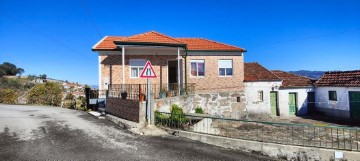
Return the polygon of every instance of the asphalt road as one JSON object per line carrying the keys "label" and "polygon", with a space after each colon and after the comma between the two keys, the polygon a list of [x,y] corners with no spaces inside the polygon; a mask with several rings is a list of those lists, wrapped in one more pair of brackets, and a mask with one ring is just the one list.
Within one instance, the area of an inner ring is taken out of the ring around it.
{"label": "asphalt road", "polygon": [[205,161],[214,160],[267,160],[268,158],[254,154],[246,153],[222,148],[170,135],[162,136],[145,136],[135,135],[127,131],[120,128],[107,120],[100,120],[82,111],[70,110],[58,107],[24,106],[0,104],[0,160],[207,160]]}

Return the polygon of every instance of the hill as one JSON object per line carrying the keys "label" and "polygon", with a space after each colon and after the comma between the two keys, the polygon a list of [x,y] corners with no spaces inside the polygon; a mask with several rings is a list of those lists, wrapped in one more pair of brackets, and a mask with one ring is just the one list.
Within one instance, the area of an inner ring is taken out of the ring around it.
{"label": "hill", "polygon": [[316,80],[320,78],[325,72],[326,71],[312,71],[304,70],[301,70],[297,71],[288,71],[291,73],[296,74],[298,75],[307,77],[312,79],[316,79]]}

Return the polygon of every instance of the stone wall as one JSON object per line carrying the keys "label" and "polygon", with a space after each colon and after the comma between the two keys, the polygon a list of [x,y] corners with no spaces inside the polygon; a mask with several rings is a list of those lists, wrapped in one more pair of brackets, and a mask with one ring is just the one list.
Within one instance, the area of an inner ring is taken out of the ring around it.
{"label": "stone wall", "polygon": [[140,105],[141,105],[139,101],[126,99],[116,98],[107,98],[105,112],[118,117],[128,120],[136,122],[139,122],[140,120]]}
{"label": "stone wall", "polygon": [[[245,101],[246,99],[244,94],[241,90],[241,92],[233,92],[211,93],[194,94],[192,95],[182,96],[167,98],[153,100],[155,101],[152,104],[153,109],[157,110],[161,112],[170,112],[170,107],[172,104],[176,104],[183,108],[184,113],[195,113],[195,107],[199,107],[203,108],[204,112],[212,116],[216,117],[229,118],[237,119],[244,118],[246,114],[245,109]],[[239,98],[239,103],[238,101]]]}

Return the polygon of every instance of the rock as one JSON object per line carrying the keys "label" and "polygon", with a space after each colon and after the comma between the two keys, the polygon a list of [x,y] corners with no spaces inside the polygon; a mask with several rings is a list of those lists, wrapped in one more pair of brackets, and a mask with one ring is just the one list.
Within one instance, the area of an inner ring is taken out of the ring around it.
{"label": "rock", "polygon": [[220,93],[218,94],[222,97],[229,97],[230,95],[230,93]]}

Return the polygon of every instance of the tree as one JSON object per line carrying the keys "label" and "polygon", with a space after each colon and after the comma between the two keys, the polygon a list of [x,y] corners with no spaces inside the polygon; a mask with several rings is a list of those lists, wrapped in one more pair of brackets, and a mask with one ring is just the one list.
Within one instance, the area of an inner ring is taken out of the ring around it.
{"label": "tree", "polygon": [[63,88],[61,84],[53,82],[45,82],[47,83],[38,84],[33,87],[28,93],[28,103],[32,104],[49,105],[54,106],[58,106],[61,104]]}
{"label": "tree", "polygon": [[11,75],[13,76],[17,74],[21,75],[21,74],[25,72],[24,69],[20,68],[17,68],[16,65],[13,64],[8,62],[4,62],[4,63],[0,65],[0,76],[7,75]]}
{"label": "tree", "polygon": [[47,75],[45,74],[41,74],[43,75],[39,75],[40,79],[46,79],[47,77]]}
{"label": "tree", "polygon": [[0,77],[4,76],[5,74],[6,76],[6,73],[1,67],[0,70]]}
{"label": "tree", "polygon": [[17,68],[17,74],[20,76],[26,71],[22,68]]}

